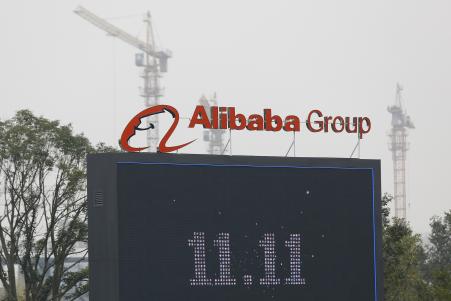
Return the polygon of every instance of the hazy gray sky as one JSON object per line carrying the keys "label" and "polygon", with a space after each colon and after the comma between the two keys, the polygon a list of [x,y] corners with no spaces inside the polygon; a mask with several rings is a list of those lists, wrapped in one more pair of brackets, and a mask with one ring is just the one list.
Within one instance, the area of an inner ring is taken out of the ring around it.
{"label": "hazy gray sky", "polygon": [[[139,70],[134,64],[135,49],[108,36],[73,13],[79,3],[102,17],[114,17],[138,14],[151,11],[160,44],[174,53],[163,81],[167,94],[162,102],[176,106],[182,115],[189,116],[201,95],[217,93],[222,105],[236,106],[243,113],[262,113],[263,108],[271,108],[280,115],[295,114],[304,118],[311,109],[319,108],[326,114],[339,114],[347,116],[370,116],[373,123],[373,130],[362,142],[361,158],[381,158],[383,191],[393,192],[391,155],[387,147],[390,116],[385,107],[394,102],[396,82],[404,85],[404,100],[416,127],[409,135],[411,148],[408,153],[408,219],[418,233],[428,232],[429,218],[451,208],[451,198],[447,188],[451,166],[450,124],[447,118],[451,111],[451,0],[386,0],[236,1],[167,1],[123,1],[101,0],[79,1],[3,1],[0,5],[0,83],[1,119],[10,118],[17,110],[27,108],[39,115],[73,124],[75,131],[84,133],[94,142],[116,143],[122,129],[132,116],[142,109],[144,101],[137,95],[140,84]],[[344,134],[314,135],[304,130],[296,136],[297,156],[349,157],[357,138]],[[233,136],[233,154],[284,156],[293,136],[285,133],[257,133],[235,132]],[[144,35],[142,17],[110,19],[134,35]],[[187,124],[182,123],[175,133],[174,143],[201,137],[201,130],[186,130]],[[205,148],[201,140],[184,150],[193,153],[203,153]]]}

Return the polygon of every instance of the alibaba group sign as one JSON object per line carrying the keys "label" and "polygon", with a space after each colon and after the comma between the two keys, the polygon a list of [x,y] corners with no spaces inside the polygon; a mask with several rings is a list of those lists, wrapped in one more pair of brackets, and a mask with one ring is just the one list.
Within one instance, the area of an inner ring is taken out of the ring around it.
{"label": "alibaba group sign", "polygon": [[155,105],[157,106],[150,107],[140,112],[131,119],[125,128],[121,136],[120,142],[121,146],[124,151],[133,152],[139,152],[144,150],[149,147],[133,147],[129,145],[129,141],[136,133],[136,131],[149,130],[155,129],[153,123],[148,127],[143,129],[139,127],[143,119],[153,115],[164,113],[165,111],[170,113],[173,118],[172,124],[166,133],[161,140],[158,147],[159,151],[164,153],[171,152],[175,151],[190,144],[196,140],[196,139],[186,143],[180,145],[174,146],[167,146],[166,144],[173,133],[178,124],[179,120],[179,114],[177,110],[173,107],[168,105]]}
{"label": "alibaba group sign", "polygon": [[[205,129],[214,129],[243,131],[264,131],[277,132],[281,131],[290,132],[301,132],[301,124],[305,123],[306,130],[312,133],[357,134],[360,140],[371,130],[371,122],[370,118],[365,116],[355,117],[335,115],[324,115],[319,109],[310,110],[304,123],[299,116],[291,114],[284,117],[273,113],[271,109],[264,109],[262,114],[251,114],[247,116],[241,113],[237,113],[235,107],[221,107],[211,106],[209,114],[203,105],[197,105],[190,119],[188,127],[193,128],[196,126],[201,126]],[[174,107],[167,105],[156,105],[140,112],[130,120],[123,132],[120,141],[122,149],[129,152],[140,152],[148,147],[133,147],[129,145],[129,140],[135,135],[137,131],[150,130],[154,129],[154,125],[152,124],[145,128],[139,128],[143,118],[169,111],[173,118],[172,124],[159,143],[159,152],[167,153],[175,151],[190,144],[196,140],[175,146],[167,146],[166,144],[176,128],[179,121],[179,113]]]}

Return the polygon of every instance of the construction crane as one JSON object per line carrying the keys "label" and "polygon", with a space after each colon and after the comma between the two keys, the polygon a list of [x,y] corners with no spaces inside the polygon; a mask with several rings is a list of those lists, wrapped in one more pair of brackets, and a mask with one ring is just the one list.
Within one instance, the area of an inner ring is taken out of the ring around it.
{"label": "construction crane", "polygon": [[395,104],[388,107],[388,112],[392,114],[392,121],[391,123],[392,127],[389,134],[390,141],[389,144],[389,149],[392,153],[394,177],[394,195],[395,217],[406,219],[406,213],[406,153],[409,147],[407,141],[408,129],[414,129],[415,127],[409,116],[406,113],[402,106],[402,92],[403,88],[397,83]]}
{"label": "construction crane", "polygon": [[[149,12],[145,15],[144,22],[146,25],[146,38],[144,42],[96,15],[83,7],[80,6],[75,9],[75,13],[95,26],[112,36],[117,38],[143,52],[135,54],[135,63],[138,67],[142,67],[142,77],[144,81],[144,85],[141,89],[141,95],[145,101],[145,106],[148,107],[158,104],[160,99],[163,95],[163,91],[160,84],[161,73],[167,72],[167,61],[173,54],[168,50],[157,50],[156,48],[153,29],[151,21],[151,16]],[[147,124],[146,128],[151,128],[154,130],[146,131],[147,135],[146,140],[149,152],[154,152],[158,151],[157,147],[159,139],[158,113],[147,118]]]}
{"label": "construction crane", "polygon": [[[223,153],[224,149],[224,135],[226,134],[226,130],[220,129],[205,129],[203,135],[203,141],[208,142],[207,153],[214,155],[219,155]],[[211,106],[218,106],[217,98],[215,93],[209,100],[203,94],[199,100],[200,105],[202,105],[206,110],[209,119],[211,120]]]}

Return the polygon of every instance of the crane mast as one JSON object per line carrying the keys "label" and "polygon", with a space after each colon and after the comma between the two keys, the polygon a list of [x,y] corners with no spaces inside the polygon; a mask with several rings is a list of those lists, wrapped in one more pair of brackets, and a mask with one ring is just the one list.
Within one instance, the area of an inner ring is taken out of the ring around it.
{"label": "crane mast", "polygon": [[[210,154],[219,155],[223,153],[224,147],[224,136],[226,133],[226,131],[222,129],[205,129],[203,135],[203,141],[208,142],[207,151]],[[218,106],[218,101],[217,101],[216,93],[209,99],[203,95],[201,97],[199,100],[200,105],[204,106],[207,112],[207,116],[211,119],[211,106]]]}
{"label": "crane mast", "polygon": [[396,90],[396,97],[394,106],[388,106],[388,111],[392,116],[391,128],[389,136],[390,140],[389,144],[389,148],[392,153],[394,177],[394,193],[395,217],[405,219],[407,210],[406,201],[406,154],[409,145],[407,141],[408,129],[414,129],[415,127],[409,116],[405,112],[402,106],[402,88],[398,83]]}
{"label": "crane mast", "polygon": [[[146,39],[143,41],[101,18],[80,5],[74,12],[81,17],[98,28],[132,46],[143,52],[135,54],[135,64],[142,69],[142,76],[144,83],[141,89],[141,95],[144,99],[146,108],[152,106],[159,104],[159,100],[163,94],[163,90],[160,84],[161,73],[167,72],[167,61],[172,55],[170,51],[166,50],[160,51],[156,49],[153,30],[150,13],[148,11],[144,19],[146,26]],[[158,151],[157,147],[159,139],[159,133],[158,114],[147,117],[147,123],[146,128],[152,128],[152,130],[146,131],[147,135],[146,140],[149,152],[154,152]]]}

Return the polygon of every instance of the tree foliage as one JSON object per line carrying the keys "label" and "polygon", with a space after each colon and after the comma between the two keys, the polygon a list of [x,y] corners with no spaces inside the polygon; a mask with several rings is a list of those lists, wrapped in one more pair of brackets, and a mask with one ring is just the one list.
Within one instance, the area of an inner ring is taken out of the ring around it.
{"label": "tree foliage", "polygon": [[[15,273],[18,265],[22,271],[25,281],[24,300],[61,300],[77,292],[82,293],[88,276],[87,270],[76,271],[75,267],[84,260],[87,254],[86,173],[86,154],[97,151],[84,136],[74,134],[70,125],[62,125],[58,122],[35,116],[30,111],[21,110],[12,118],[0,123],[0,194],[3,210],[0,214],[0,279],[7,293],[7,301],[19,300],[19,294],[16,289]],[[67,258],[74,259],[68,265]],[[102,145],[99,150],[109,149]]]}
{"label": "tree foliage", "polygon": [[389,214],[388,205],[393,198],[386,194],[383,198],[383,248],[385,300],[390,301],[417,301],[430,300],[430,293],[427,285],[424,281],[421,271],[422,264],[425,252],[422,245],[421,238],[418,234],[414,234],[405,220],[394,218],[390,221]]}
{"label": "tree foliage", "polygon": [[431,233],[429,237],[429,241],[426,264],[425,266],[426,278],[429,283],[430,283],[435,300],[451,300],[451,210],[447,212],[446,211],[443,217],[433,217],[430,224],[431,228]]}
{"label": "tree foliage", "polygon": [[390,218],[388,205],[392,200],[391,195],[385,194],[382,199],[383,243],[384,277],[385,301],[451,301],[451,210],[443,218],[435,217],[431,219],[431,232],[428,243],[424,244],[418,234],[414,234],[409,225],[404,219]]}

